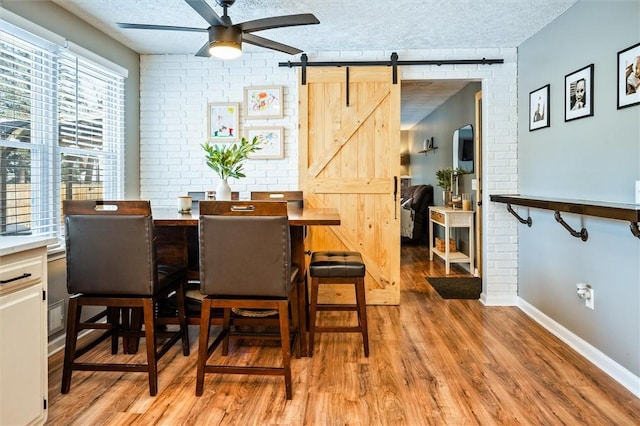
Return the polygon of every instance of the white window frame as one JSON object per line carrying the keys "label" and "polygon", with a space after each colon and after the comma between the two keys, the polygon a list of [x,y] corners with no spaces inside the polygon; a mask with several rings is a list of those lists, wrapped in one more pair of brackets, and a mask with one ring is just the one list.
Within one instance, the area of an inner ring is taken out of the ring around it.
{"label": "white window frame", "polygon": [[[29,142],[0,138],[0,147],[18,148],[30,151],[31,194],[30,221],[32,235],[55,236],[58,240],[58,245],[49,247],[51,251],[63,247],[64,230],[62,223],[61,201],[62,191],[62,155],[73,155],[103,159],[102,164],[109,164],[99,171],[105,175],[102,184],[103,198],[119,199],[124,195],[124,163],[125,145],[124,122],[124,84],[127,74],[125,69],[56,35],[29,22],[20,17],[0,8],[3,13],[0,23],[0,31],[9,33],[38,48],[43,54],[53,56],[52,66],[44,71],[49,74],[44,76],[47,87],[52,87],[48,102],[35,99],[40,95],[37,90],[31,92],[32,97],[29,122],[30,138]],[[115,105],[97,107],[98,112],[109,110],[109,114],[104,114],[101,136],[102,146],[91,149],[82,149],[60,145],[58,114],[58,59],[64,56],[68,60],[75,57],[75,64],[82,62],[86,66],[99,70],[105,77],[110,96],[116,99]],[[4,115],[0,112],[0,122]],[[2,216],[9,214],[2,211]]]}

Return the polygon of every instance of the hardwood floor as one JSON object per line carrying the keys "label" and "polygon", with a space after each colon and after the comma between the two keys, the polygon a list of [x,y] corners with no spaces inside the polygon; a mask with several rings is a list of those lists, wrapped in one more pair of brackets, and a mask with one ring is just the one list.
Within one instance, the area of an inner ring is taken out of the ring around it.
{"label": "hardwood floor", "polygon": [[[184,425],[269,425],[498,425],[513,424],[536,425],[625,425],[638,424],[640,417],[640,400],[514,307],[487,307],[474,300],[443,300],[427,283],[425,276],[445,275],[442,261],[429,262],[426,247],[407,246],[402,249],[402,293],[400,306],[369,306],[368,312],[371,355],[364,359],[360,335],[318,335],[313,358],[292,359],[293,400],[286,401],[282,377],[206,375],[203,397],[195,397],[195,378],[197,347],[197,327],[191,328],[191,356],[183,357],[178,344],[159,363],[159,394],[155,397],[149,397],[146,375],[137,373],[74,372],[70,394],[60,395],[62,353],[51,355],[49,362],[49,425],[127,425],[131,424]],[[236,347],[243,355],[231,357],[234,362],[276,363],[280,360],[277,346],[265,349],[245,345]],[[325,313],[325,321],[344,322],[354,313]],[[460,269],[453,269],[454,274],[465,275]],[[110,353],[105,341],[103,354]]]}

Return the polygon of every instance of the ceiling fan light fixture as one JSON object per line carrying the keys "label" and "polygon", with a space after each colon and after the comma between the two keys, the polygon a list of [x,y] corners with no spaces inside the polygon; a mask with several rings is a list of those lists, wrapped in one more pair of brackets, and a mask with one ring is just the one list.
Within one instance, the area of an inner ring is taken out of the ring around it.
{"label": "ceiling fan light fixture", "polygon": [[214,57],[225,60],[239,57],[242,53],[241,44],[242,46],[242,31],[234,27],[214,26],[209,29],[209,53]]}
{"label": "ceiling fan light fixture", "polygon": [[241,47],[237,44],[232,42],[213,42],[210,44],[209,53],[214,57],[225,60],[238,58],[242,53]]}
{"label": "ceiling fan light fixture", "polygon": [[242,54],[242,47],[243,41],[256,46],[285,53],[292,55],[302,53],[302,50],[252,34],[253,32],[271,29],[307,25],[319,24],[319,20],[311,13],[287,15],[256,19],[234,24],[227,13],[227,8],[234,4],[236,0],[215,0],[223,9],[223,16],[218,15],[205,0],[185,0],[187,4],[209,24],[209,28],[199,28],[189,27],[145,24],[117,23],[120,28],[133,29],[195,32],[208,32],[208,41],[202,45],[195,53],[195,57],[209,57],[213,56],[224,60],[236,58]]}

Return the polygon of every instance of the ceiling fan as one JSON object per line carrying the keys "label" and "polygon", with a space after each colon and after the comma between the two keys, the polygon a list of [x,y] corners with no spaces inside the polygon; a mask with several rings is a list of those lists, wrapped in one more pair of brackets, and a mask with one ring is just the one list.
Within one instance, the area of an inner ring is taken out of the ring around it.
{"label": "ceiling fan", "polygon": [[241,47],[243,42],[290,54],[303,53],[300,49],[252,34],[257,31],[293,26],[319,24],[319,20],[312,13],[288,15],[258,19],[235,24],[232,23],[231,19],[227,14],[227,8],[235,3],[235,0],[215,0],[223,9],[223,15],[219,16],[204,0],[185,0],[210,26],[206,28],[201,28],[125,23],[116,23],[120,28],[133,29],[162,30],[200,32],[207,32],[209,40],[197,51],[196,56],[204,57],[215,56],[222,59],[231,59],[239,56],[242,52]]}

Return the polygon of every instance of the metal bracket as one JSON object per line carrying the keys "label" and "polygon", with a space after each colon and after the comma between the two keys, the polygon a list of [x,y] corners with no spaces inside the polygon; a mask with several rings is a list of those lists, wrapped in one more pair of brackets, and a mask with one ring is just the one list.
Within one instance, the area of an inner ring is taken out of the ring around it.
{"label": "metal bracket", "polygon": [[576,231],[572,228],[563,220],[559,211],[555,211],[555,212],[554,216],[556,221],[562,225],[572,236],[577,238],[581,238],[582,241],[587,241],[588,237],[588,233],[586,229],[587,228],[582,228],[580,232]]}
{"label": "metal bracket", "polygon": [[630,228],[631,232],[635,237],[640,238],[640,230],[638,224],[639,223],[633,222],[630,223]]}
{"label": "metal bracket", "polygon": [[394,51],[391,55],[392,76],[392,84],[397,84],[398,72],[397,74],[398,58],[398,54]]}
{"label": "metal bracket", "polygon": [[511,204],[507,204],[507,209],[519,222],[523,224],[527,224],[528,228],[532,226],[532,220],[530,216],[528,216],[526,220],[522,218],[519,214],[512,209]]}
{"label": "metal bracket", "polygon": [[306,85],[306,69],[308,60],[308,56],[307,55],[303,53],[301,56],[301,63],[302,77],[301,75],[302,81],[302,85]]}
{"label": "metal bracket", "polygon": [[349,107],[350,105],[350,101],[349,84],[349,80],[350,76],[349,72],[349,68],[347,65],[346,70],[346,107]]}

